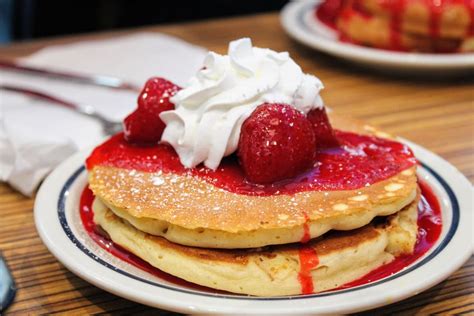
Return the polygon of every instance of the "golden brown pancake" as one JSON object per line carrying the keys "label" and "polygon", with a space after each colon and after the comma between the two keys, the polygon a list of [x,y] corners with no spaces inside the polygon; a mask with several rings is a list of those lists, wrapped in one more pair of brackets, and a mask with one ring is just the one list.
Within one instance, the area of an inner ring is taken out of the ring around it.
{"label": "golden brown pancake", "polygon": [[[419,195],[413,202],[391,217],[383,224],[372,223],[358,229],[345,232],[331,232],[306,244],[295,244],[243,250],[229,250],[198,248],[175,244],[162,237],[154,236],[140,231],[116,215],[96,198],[93,206],[95,222],[105,230],[114,242],[163,271],[193,283],[216,289],[237,293],[261,296],[295,295],[303,293],[302,276],[310,283],[314,293],[335,288],[359,278],[376,268],[393,260],[396,255],[412,253],[417,233],[417,206]],[[306,271],[302,270],[301,252],[306,250],[315,253],[318,263]]]}
{"label": "golden brown pancake", "polygon": [[[293,195],[283,195],[263,197],[247,196],[224,191],[190,176],[184,177],[172,175],[160,175],[169,186],[152,186],[154,174],[142,172],[135,172],[139,177],[130,177],[128,170],[105,167],[97,167],[90,173],[90,187],[99,198],[119,216],[126,219],[137,228],[144,231],[184,245],[219,248],[251,248],[274,244],[283,244],[301,241],[307,224],[311,238],[317,237],[332,229],[349,230],[364,226],[376,216],[387,216],[395,213],[413,201],[417,187],[414,168],[389,179],[358,190],[319,192],[304,192]],[[132,193],[137,191],[140,195]]]}
{"label": "golden brown pancake", "polygon": [[[184,245],[211,248],[251,248],[301,241],[306,232],[308,238],[316,238],[333,229],[342,230],[351,230],[367,225],[375,216],[386,216],[396,213],[414,200],[417,188],[416,166],[405,170],[388,179],[354,190],[330,191],[307,191],[289,195],[253,196],[234,193],[219,188],[205,181],[189,175],[181,175],[170,173],[153,173],[123,169],[107,166],[95,166],[89,172],[89,185],[95,195],[99,199],[118,216],[125,219],[136,228],[153,235],[164,237],[173,242]],[[371,127],[331,114],[333,125],[342,129],[382,137],[391,137]],[[157,177],[161,185],[155,185]]]}
{"label": "golden brown pancake", "polygon": [[[446,39],[464,39],[470,33],[469,29],[472,23],[472,17],[471,13],[472,9],[465,5],[464,1],[460,1],[430,0],[434,3],[439,2],[443,2],[438,18],[439,22],[439,31],[437,35],[441,38]],[[419,0],[403,1],[404,3],[401,15],[401,31],[407,33],[422,36],[431,37],[433,18],[431,9],[426,0]],[[381,19],[389,20],[394,13],[389,6],[384,5],[388,0],[359,0],[358,3],[368,12]],[[401,0],[391,0],[392,3]]]}
{"label": "golden brown pancake", "polygon": [[[473,20],[472,9],[463,3],[445,1],[438,15],[434,16],[426,1],[398,1],[405,3],[395,26],[393,16],[398,14],[389,8],[391,7],[383,4],[389,1],[381,0],[361,0],[356,3],[365,12],[347,7],[344,13],[337,20],[337,26],[344,36],[357,43],[369,46],[385,48],[390,48],[394,45],[404,49],[425,52],[451,52],[458,51],[463,52],[472,51],[474,36],[472,30]],[[398,38],[395,45],[394,37]],[[355,2],[348,2],[350,6]],[[396,0],[390,3],[396,3]],[[437,22],[433,22],[435,18]]]}

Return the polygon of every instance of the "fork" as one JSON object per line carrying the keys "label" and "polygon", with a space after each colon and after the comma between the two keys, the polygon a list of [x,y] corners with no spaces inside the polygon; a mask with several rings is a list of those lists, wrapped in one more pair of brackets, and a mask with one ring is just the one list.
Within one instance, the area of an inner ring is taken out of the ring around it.
{"label": "fork", "polygon": [[112,135],[117,133],[122,130],[122,122],[111,121],[96,111],[94,107],[89,105],[84,105],[86,106],[76,104],[45,93],[37,90],[4,84],[0,84],[0,90],[8,91],[13,92],[24,94],[32,97],[45,100],[61,106],[66,107],[76,112],[88,117],[92,118],[101,123],[103,131],[106,135]]}
{"label": "fork", "polygon": [[133,84],[114,77],[99,75],[90,75],[70,72],[60,71],[39,67],[28,66],[12,61],[0,59],[0,69],[8,71],[22,73],[53,79],[70,81],[78,83],[116,89],[128,90],[136,92],[140,92],[141,89]]}

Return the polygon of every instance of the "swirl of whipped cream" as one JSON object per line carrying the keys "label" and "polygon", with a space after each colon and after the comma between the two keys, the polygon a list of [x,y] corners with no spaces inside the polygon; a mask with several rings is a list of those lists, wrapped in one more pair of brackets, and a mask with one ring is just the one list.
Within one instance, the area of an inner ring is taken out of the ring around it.
{"label": "swirl of whipped cream", "polygon": [[170,99],[175,105],[175,110],[163,112],[160,117],[167,125],[161,139],[173,146],[180,158],[181,163],[188,168],[194,167],[203,162],[205,166],[215,170],[219,165],[222,158],[235,152],[239,142],[241,126],[258,105],[267,102],[288,104],[305,114],[314,108],[322,107],[323,103],[319,93],[323,86],[318,78],[303,73],[301,69],[289,56],[287,52],[278,53],[272,50],[253,47],[249,37],[230,42],[227,57],[210,51],[204,61],[204,66],[189,82],[187,86]]}

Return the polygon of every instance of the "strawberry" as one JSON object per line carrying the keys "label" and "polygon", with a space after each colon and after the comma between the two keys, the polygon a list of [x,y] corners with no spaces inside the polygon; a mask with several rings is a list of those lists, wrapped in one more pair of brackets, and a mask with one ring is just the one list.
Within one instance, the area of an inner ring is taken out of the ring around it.
{"label": "strawberry", "polygon": [[161,121],[158,116],[151,116],[143,110],[137,109],[125,118],[124,123],[124,136],[127,141],[131,143],[138,144],[151,144],[159,142],[164,128]]}
{"label": "strawberry", "polygon": [[160,112],[174,109],[174,105],[168,99],[173,96],[176,92],[180,90],[180,87],[165,79],[157,77],[153,77],[148,80],[145,85],[138,98],[138,108],[144,109],[148,111],[153,112],[159,111]]}
{"label": "strawberry", "polygon": [[316,143],[311,124],[304,115],[289,105],[265,103],[259,106],[242,125],[237,155],[248,180],[258,183],[269,183],[293,177],[314,165]]}
{"label": "strawberry", "polygon": [[324,107],[320,108],[316,108],[310,111],[307,115],[307,119],[311,122],[312,126],[316,139],[316,148],[321,149],[330,148],[340,146],[336,138],[333,130],[328,118],[326,111]]}
{"label": "strawberry", "polygon": [[124,120],[124,135],[126,140],[133,143],[144,144],[156,143],[160,141],[165,125],[159,116],[161,112],[175,109],[169,98],[181,89],[171,82],[161,78],[154,77],[148,80],[138,98],[138,108]]}

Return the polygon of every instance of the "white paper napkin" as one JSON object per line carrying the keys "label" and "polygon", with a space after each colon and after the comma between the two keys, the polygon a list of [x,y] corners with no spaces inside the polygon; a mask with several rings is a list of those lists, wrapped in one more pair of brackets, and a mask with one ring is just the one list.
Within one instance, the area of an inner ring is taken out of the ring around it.
{"label": "white paper napkin", "polygon": [[[8,182],[25,195],[31,195],[45,176],[56,166],[78,150],[98,144],[104,137],[101,126],[95,121],[64,108],[17,94],[0,90],[0,180]],[[206,50],[170,36],[153,33],[140,33],[132,35],[103,40],[91,41],[65,45],[48,47],[22,60],[24,64],[52,69],[88,74],[108,75],[122,79],[141,87],[147,79],[153,76],[164,77],[182,86],[202,65]],[[102,114],[111,119],[120,121],[136,107],[136,93],[38,77],[4,71],[0,71],[0,84],[8,84],[42,91],[54,96],[82,105],[92,105]]]}

